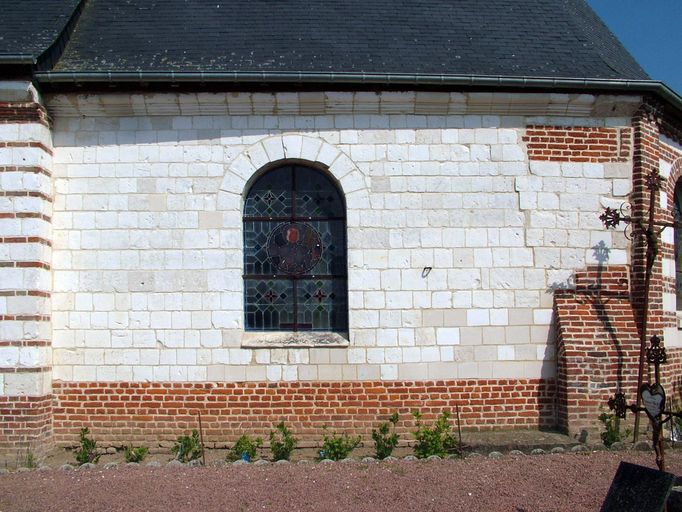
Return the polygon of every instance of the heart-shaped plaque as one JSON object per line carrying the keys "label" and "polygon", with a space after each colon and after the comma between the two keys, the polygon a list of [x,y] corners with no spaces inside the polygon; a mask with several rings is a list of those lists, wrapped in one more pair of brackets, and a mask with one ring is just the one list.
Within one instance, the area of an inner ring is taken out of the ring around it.
{"label": "heart-shaped plaque", "polygon": [[652,420],[656,420],[660,417],[664,410],[666,397],[663,388],[658,384],[653,385],[643,385],[640,390],[640,394],[644,408],[647,414]]}

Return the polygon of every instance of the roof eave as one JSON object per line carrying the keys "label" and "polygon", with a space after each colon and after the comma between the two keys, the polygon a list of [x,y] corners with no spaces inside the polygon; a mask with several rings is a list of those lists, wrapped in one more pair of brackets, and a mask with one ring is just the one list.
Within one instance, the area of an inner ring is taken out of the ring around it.
{"label": "roof eave", "polygon": [[37,63],[36,59],[33,55],[29,54],[0,54],[0,65],[33,65]]}
{"label": "roof eave", "polygon": [[34,74],[37,81],[44,84],[89,83],[157,83],[161,82],[176,83],[248,83],[298,84],[311,83],[332,85],[336,84],[395,85],[470,87],[559,90],[577,89],[587,91],[612,91],[616,93],[644,93],[655,94],[682,113],[682,97],[661,81],[647,80],[569,78],[510,76],[437,74],[371,73],[359,72],[273,72],[269,71],[257,72],[178,72],[172,71],[144,72],[126,72],[94,71],[78,72],[56,71],[39,71]]}

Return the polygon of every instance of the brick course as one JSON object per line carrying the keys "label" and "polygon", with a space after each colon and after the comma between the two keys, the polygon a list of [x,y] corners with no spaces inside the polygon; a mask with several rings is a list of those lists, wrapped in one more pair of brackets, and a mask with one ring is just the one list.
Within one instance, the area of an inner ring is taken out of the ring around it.
{"label": "brick course", "polygon": [[79,428],[88,426],[101,446],[121,446],[129,442],[152,443],[172,441],[188,429],[196,428],[198,411],[202,413],[202,420],[206,442],[219,447],[245,433],[266,436],[277,422],[284,419],[302,441],[309,444],[319,440],[324,425],[353,434],[360,434],[369,442],[371,430],[382,419],[397,411],[401,414],[400,432],[406,433],[412,427],[411,410],[423,411],[425,419],[431,419],[448,409],[455,417],[455,406],[459,405],[462,427],[478,430],[551,427],[555,424],[554,409],[555,384],[552,380],[536,379],[512,380],[503,379],[483,380],[315,382],[241,383],[141,383],[55,382],[54,428],[56,441],[64,446],[77,443]]}
{"label": "brick course", "polygon": [[630,128],[586,127],[564,127],[541,125],[533,125],[528,127],[523,140],[527,146],[527,152],[529,160],[538,160],[564,162],[623,162],[629,159],[632,145],[631,138],[632,132]]}

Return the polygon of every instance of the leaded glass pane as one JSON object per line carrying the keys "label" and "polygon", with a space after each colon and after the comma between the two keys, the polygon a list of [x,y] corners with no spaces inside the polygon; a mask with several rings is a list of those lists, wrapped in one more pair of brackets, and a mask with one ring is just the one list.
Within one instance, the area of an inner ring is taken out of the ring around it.
{"label": "leaded glass pane", "polygon": [[254,280],[246,279],[245,284],[245,292],[246,322],[249,327],[258,330],[290,330],[294,323],[294,294],[292,281],[286,280]]}
{"label": "leaded glass pane", "polygon": [[318,171],[311,169],[300,167],[296,167],[296,215],[299,217],[344,217],[344,204],[336,188],[331,184],[329,179]]}
{"label": "leaded glass pane", "polygon": [[345,330],[347,323],[346,284],[344,279],[312,279],[299,281],[298,296],[298,323],[312,330]]}
{"label": "leaded glass pane", "polygon": [[294,330],[338,331],[347,329],[347,304],[345,214],[343,199],[330,179],[317,170],[297,165],[277,168],[266,173],[255,182],[245,199],[244,220],[245,318],[247,330]]}
{"label": "leaded glass pane", "polygon": [[[675,227],[675,285],[677,293],[677,311],[682,310],[682,228]],[[682,222],[682,180],[680,180],[675,187],[675,196],[673,200],[673,217],[676,222]]]}
{"label": "leaded glass pane", "polygon": [[244,212],[245,216],[283,217],[292,215],[292,184],[293,176],[291,167],[288,166],[275,169],[266,173],[257,180],[251,188],[245,202]]}

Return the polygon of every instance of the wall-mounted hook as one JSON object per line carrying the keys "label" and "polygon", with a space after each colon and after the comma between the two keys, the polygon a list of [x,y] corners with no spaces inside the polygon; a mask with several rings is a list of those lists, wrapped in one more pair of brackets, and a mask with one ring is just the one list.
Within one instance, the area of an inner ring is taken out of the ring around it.
{"label": "wall-mounted hook", "polygon": [[423,268],[421,276],[424,278],[425,278],[428,276],[432,269],[432,267],[428,266]]}

